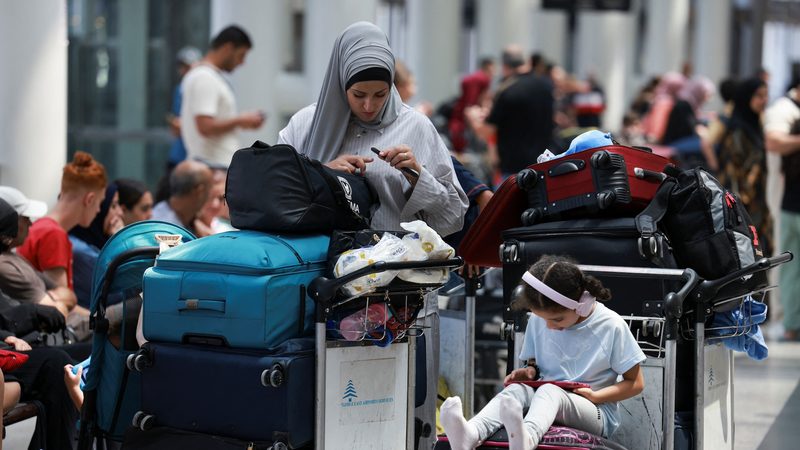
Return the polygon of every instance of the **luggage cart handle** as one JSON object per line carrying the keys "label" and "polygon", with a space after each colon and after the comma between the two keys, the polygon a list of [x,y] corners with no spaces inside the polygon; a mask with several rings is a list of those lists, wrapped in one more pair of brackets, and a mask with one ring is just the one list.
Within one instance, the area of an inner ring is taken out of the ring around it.
{"label": "luggage cart handle", "polygon": [[750,275],[767,270],[790,261],[793,259],[793,254],[787,251],[778,255],[769,258],[765,257],[747,266],[714,280],[706,280],[700,283],[696,290],[692,294],[693,299],[699,303],[703,303],[716,297],[720,290],[729,284],[737,280]]}
{"label": "luggage cart handle", "polygon": [[375,273],[380,273],[389,270],[424,269],[431,268],[455,268],[463,265],[463,258],[457,257],[452,259],[440,260],[398,262],[392,262],[380,261],[338,278],[316,277],[309,285],[308,293],[311,298],[317,302],[325,304],[329,303],[334,297],[339,288],[352,281],[363,276]]}
{"label": "luggage cart handle", "polygon": [[682,316],[682,306],[685,299],[689,294],[697,286],[701,279],[693,269],[688,268],[683,271],[682,278],[686,281],[678,292],[669,292],[664,298],[664,311],[668,319],[676,319]]}

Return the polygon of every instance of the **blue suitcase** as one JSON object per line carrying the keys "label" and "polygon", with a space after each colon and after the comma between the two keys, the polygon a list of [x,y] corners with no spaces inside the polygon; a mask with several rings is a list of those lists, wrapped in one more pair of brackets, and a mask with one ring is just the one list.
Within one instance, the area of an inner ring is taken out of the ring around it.
{"label": "blue suitcase", "polygon": [[316,277],[324,275],[329,237],[320,235],[300,236],[282,236],[253,231],[232,231],[188,242],[161,254],[153,267],[145,272],[143,282],[143,334],[150,341],[180,343],[216,344],[239,348],[267,349],[292,338],[312,334],[314,303],[306,293],[306,286]]}
{"label": "blue suitcase", "polygon": [[142,388],[142,410],[134,416],[133,425],[145,431],[153,427],[167,427],[238,439],[250,442],[280,442],[293,449],[306,445],[313,439],[314,421],[314,393],[315,381],[314,338],[308,337],[289,340],[273,350],[244,350],[215,347],[148,342],[137,354],[141,356],[136,364],[136,370],[141,370]]}

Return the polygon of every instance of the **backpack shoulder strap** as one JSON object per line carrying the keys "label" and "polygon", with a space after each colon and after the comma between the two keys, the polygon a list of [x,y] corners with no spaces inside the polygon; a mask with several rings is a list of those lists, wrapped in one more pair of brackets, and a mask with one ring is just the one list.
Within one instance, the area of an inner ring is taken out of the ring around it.
{"label": "backpack shoulder strap", "polygon": [[657,229],[658,223],[662,220],[666,213],[669,205],[669,199],[674,189],[677,185],[675,178],[670,177],[665,179],[659,187],[654,197],[646,208],[636,216],[635,222],[638,230],[643,235],[652,235]]}
{"label": "backpack shoulder strap", "polygon": [[667,177],[659,187],[654,197],[646,208],[636,216],[635,221],[637,229],[640,234],[639,241],[639,250],[643,257],[650,258],[658,256],[659,251],[659,247],[658,243],[654,241],[659,222],[663,219],[668,209],[670,197],[673,191],[677,186],[677,180],[672,177]]}

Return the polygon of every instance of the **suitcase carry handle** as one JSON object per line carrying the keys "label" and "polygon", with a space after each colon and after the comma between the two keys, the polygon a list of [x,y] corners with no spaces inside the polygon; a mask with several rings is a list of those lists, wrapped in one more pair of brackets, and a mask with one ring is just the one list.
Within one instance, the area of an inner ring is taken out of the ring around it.
{"label": "suitcase carry handle", "polygon": [[226,302],[223,300],[197,299],[181,299],[177,301],[177,310],[181,312],[190,311],[213,311],[223,313],[225,313]]}
{"label": "suitcase carry handle", "polygon": [[560,163],[552,167],[548,171],[548,175],[551,177],[555,177],[579,171],[586,167],[585,161],[575,159],[577,160],[567,160]]}
{"label": "suitcase carry handle", "polygon": [[390,262],[380,261],[338,278],[317,277],[309,284],[308,293],[313,300],[326,306],[335,296],[339,288],[352,281],[363,276],[375,273],[380,273],[389,270],[424,269],[431,268],[455,268],[463,265],[463,258],[457,257],[452,259],[440,260],[417,261],[401,262]]}

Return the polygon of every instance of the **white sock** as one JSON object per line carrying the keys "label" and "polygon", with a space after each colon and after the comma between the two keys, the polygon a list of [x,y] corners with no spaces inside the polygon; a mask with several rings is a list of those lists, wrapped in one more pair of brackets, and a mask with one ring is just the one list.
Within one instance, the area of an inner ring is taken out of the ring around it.
{"label": "white sock", "polygon": [[508,435],[509,447],[510,450],[533,450],[536,446],[532,438],[523,425],[522,405],[516,399],[508,397],[502,397],[500,405],[500,418],[503,423]]}
{"label": "white sock", "polygon": [[461,400],[458,396],[447,398],[440,407],[440,420],[447,436],[452,450],[472,450],[477,446],[479,438],[477,428],[466,420],[463,415],[462,404]]}

